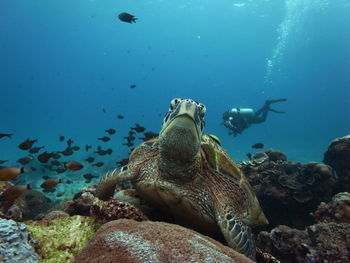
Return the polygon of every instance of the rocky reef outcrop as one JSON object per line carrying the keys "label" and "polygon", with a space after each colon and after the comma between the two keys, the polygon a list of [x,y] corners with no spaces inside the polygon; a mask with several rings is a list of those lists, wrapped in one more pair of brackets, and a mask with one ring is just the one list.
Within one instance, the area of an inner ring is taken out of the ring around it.
{"label": "rocky reef outcrop", "polygon": [[283,263],[304,263],[334,262],[341,263],[350,262],[350,193],[344,192],[335,195],[329,203],[322,202],[316,211],[312,214],[317,224],[308,226],[303,230],[294,229],[284,225],[281,225],[273,229],[269,233],[265,231],[260,232],[257,239],[257,244],[260,249],[264,251],[272,254]]}
{"label": "rocky reef outcrop", "polygon": [[305,230],[301,230],[293,229],[287,226],[282,225],[275,228],[269,233],[264,231],[259,234],[257,241],[259,248],[272,254],[283,263],[310,263],[329,262],[346,263],[350,262],[350,224],[344,223],[332,223],[321,223],[307,227]]}
{"label": "rocky reef outcrop", "polygon": [[346,192],[342,192],[337,194],[332,198],[331,202],[327,203],[323,202],[319,205],[317,210],[313,213],[312,214],[316,222],[328,222],[345,223],[349,223],[350,225],[350,193]]}
{"label": "rocky reef outcrop", "polygon": [[27,227],[23,224],[19,224],[12,220],[0,219],[0,262],[7,263],[21,262],[22,263],[34,263],[38,262],[39,258],[34,249],[31,245],[32,240],[28,231]]}
{"label": "rocky reef outcrop", "polygon": [[[16,221],[20,221],[34,219],[39,219],[41,214],[47,212],[53,205],[50,199],[40,192],[35,190],[28,189],[24,192],[22,196],[15,200],[8,201],[3,199],[0,203],[0,218],[11,219]],[[15,185],[10,182],[6,181],[0,181],[0,195],[8,189]]]}
{"label": "rocky reef outcrop", "polygon": [[337,186],[337,192],[344,191],[350,192],[350,135],[338,138],[332,141],[327,150],[324,154],[323,162],[331,166],[336,172],[339,179]]}
{"label": "rocky reef outcrop", "polygon": [[[255,154],[250,162],[241,162],[240,167],[250,182],[270,223],[270,227],[274,227],[281,224],[288,225],[292,227],[301,228],[312,223],[313,219],[309,214],[315,210],[321,201],[329,201],[333,193],[333,187],[336,183],[336,178],[333,170],[330,166],[320,163],[312,162],[304,165],[287,161],[283,154],[278,151],[270,150]],[[269,158],[273,155],[273,159]]]}
{"label": "rocky reef outcrop", "polygon": [[118,219],[123,218],[133,219],[137,221],[143,221],[149,219],[138,208],[131,204],[127,202],[121,201],[116,199],[112,199],[107,201],[100,200],[94,196],[89,192],[83,192],[80,196],[68,202],[64,210],[70,215],[77,215],[90,216],[98,219],[103,223],[114,220]]}
{"label": "rocky reef outcrop", "polygon": [[174,224],[147,221],[141,222],[125,219],[120,219],[103,225],[92,238],[87,246],[79,253],[74,262],[79,263],[87,262],[92,263],[102,262],[117,263],[121,262],[126,263],[131,263],[154,262],[163,263],[194,262],[201,262],[214,263],[218,262],[227,263],[253,263],[253,261],[212,239],[193,231]]}

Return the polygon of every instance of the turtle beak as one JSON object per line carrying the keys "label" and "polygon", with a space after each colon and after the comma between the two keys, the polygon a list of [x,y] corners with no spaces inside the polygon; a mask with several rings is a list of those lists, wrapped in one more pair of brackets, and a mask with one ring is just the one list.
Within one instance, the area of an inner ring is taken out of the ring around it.
{"label": "turtle beak", "polygon": [[187,130],[191,131],[192,135],[195,140],[201,140],[202,134],[202,125],[203,120],[199,117],[199,113],[197,105],[193,102],[189,101],[184,101],[178,104],[174,111],[169,114],[168,119],[163,125],[163,127],[160,133],[165,135],[169,130],[174,129]]}

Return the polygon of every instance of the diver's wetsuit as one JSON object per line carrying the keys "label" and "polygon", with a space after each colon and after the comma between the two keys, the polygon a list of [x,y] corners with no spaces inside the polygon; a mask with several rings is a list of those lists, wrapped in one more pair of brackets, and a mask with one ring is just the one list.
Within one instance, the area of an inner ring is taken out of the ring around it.
{"label": "diver's wetsuit", "polygon": [[243,131],[251,126],[251,124],[255,124],[265,122],[269,111],[277,113],[283,113],[285,112],[275,110],[270,108],[270,105],[277,102],[286,101],[286,98],[281,98],[283,99],[267,100],[262,108],[255,112],[251,109],[247,108],[233,108],[229,111],[224,112],[223,117],[224,120],[223,125],[229,129],[229,135],[233,134],[235,136],[242,133]]}

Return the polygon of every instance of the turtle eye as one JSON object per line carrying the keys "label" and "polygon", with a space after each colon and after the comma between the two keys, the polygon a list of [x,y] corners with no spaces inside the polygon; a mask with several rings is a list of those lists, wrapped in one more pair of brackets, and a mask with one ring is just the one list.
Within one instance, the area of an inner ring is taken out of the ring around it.
{"label": "turtle eye", "polygon": [[199,107],[199,114],[201,118],[203,118],[206,112],[206,108],[203,104],[199,104],[198,109]]}
{"label": "turtle eye", "polygon": [[176,98],[172,100],[170,104],[170,109],[173,110],[174,110],[177,105],[180,101],[178,98]]}

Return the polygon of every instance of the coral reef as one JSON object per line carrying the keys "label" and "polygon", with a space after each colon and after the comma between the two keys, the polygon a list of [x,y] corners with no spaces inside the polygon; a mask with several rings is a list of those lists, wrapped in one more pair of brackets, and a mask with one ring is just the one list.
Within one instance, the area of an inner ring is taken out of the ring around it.
{"label": "coral reef", "polygon": [[24,201],[25,205],[26,212],[24,213],[23,220],[37,220],[42,218],[47,212],[50,209],[54,206],[54,203],[47,197],[42,193],[38,191],[30,189],[25,192],[22,197]]}
{"label": "coral reef", "polygon": [[[1,201],[0,206],[0,218],[11,219],[18,221],[36,219],[40,219],[40,214],[47,212],[51,208],[53,204],[50,199],[40,192],[35,190],[29,190],[29,189],[24,192],[22,196],[17,199],[13,201]],[[14,185],[10,182],[4,181],[0,181],[0,195],[7,189]]]}
{"label": "coral reef", "polygon": [[89,192],[83,192],[81,196],[76,199],[69,202],[65,212],[71,215],[80,215],[91,216],[99,219],[103,222],[107,222],[113,220],[124,218],[133,219],[138,221],[149,220],[139,209],[127,202],[120,201],[115,199],[112,199],[108,201],[102,201],[94,196]]}
{"label": "coral reef", "polygon": [[31,239],[27,227],[23,224],[18,224],[12,220],[0,219],[0,262],[7,263],[19,262],[24,263],[33,263],[38,262],[39,256],[35,253],[34,248],[30,245]]}
{"label": "coral reef", "polygon": [[[19,221],[23,219],[23,214],[27,213],[28,212],[26,208],[25,202],[22,198],[18,198],[17,200],[12,201],[2,200],[0,203],[0,218],[9,219],[16,220],[14,221]],[[14,185],[10,182],[6,181],[0,181],[0,195],[4,192],[9,188],[13,186]]]}
{"label": "coral reef", "polygon": [[66,263],[73,262],[75,256],[87,243],[91,237],[96,231],[101,224],[97,223],[96,220],[90,217],[74,216],[70,217],[64,217],[52,220],[32,221],[25,222],[33,238],[37,243],[35,247],[37,252],[41,258],[40,262],[45,263]]}
{"label": "coral reef", "polygon": [[290,228],[282,225],[275,228],[269,233],[264,231],[259,234],[257,241],[259,248],[272,254],[283,263],[302,263],[306,262],[310,263],[329,262],[345,263],[350,262],[350,224],[326,223],[320,223],[318,224],[307,227],[304,231]]}
{"label": "coral reef", "polygon": [[339,179],[337,192],[343,191],[350,192],[350,135],[339,138],[332,141],[327,150],[324,154],[324,158],[323,162],[331,166],[336,172]]}
{"label": "coral reef", "polygon": [[127,219],[133,219],[137,221],[144,221],[148,219],[139,209],[132,205],[126,202],[121,201],[114,199],[107,201],[100,201],[92,205],[90,212],[92,216],[101,219],[106,222],[113,220],[124,218]]}
{"label": "coral reef", "polygon": [[[309,163],[305,165],[280,160],[274,161],[270,160],[269,156],[266,152],[259,153],[257,158],[252,157],[252,161],[240,163],[240,167],[250,182],[270,223],[270,228],[282,224],[302,229],[307,225],[314,223],[310,213],[315,210],[321,201],[328,201],[331,199],[333,192],[332,186],[336,184],[336,179],[333,170],[330,166],[319,163]],[[281,154],[275,154],[279,156],[284,156]]]}
{"label": "coral reef", "polygon": [[252,263],[253,261],[212,239],[196,232],[176,225],[160,222],[153,222],[149,221],[141,222],[125,219],[112,221],[102,226],[94,235],[87,246],[79,253],[74,262],[79,263],[87,262],[91,263],[104,262],[115,263],[119,262],[130,263],[155,262],[161,263],[182,262],[211,262]]}
{"label": "coral reef", "polygon": [[317,210],[312,214],[316,222],[327,222],[346,223],[350,223],[350,194],[347,192],[342,192],[337,194],[332,198],[331,202],[327,203],[322,202],[319,206]]}

